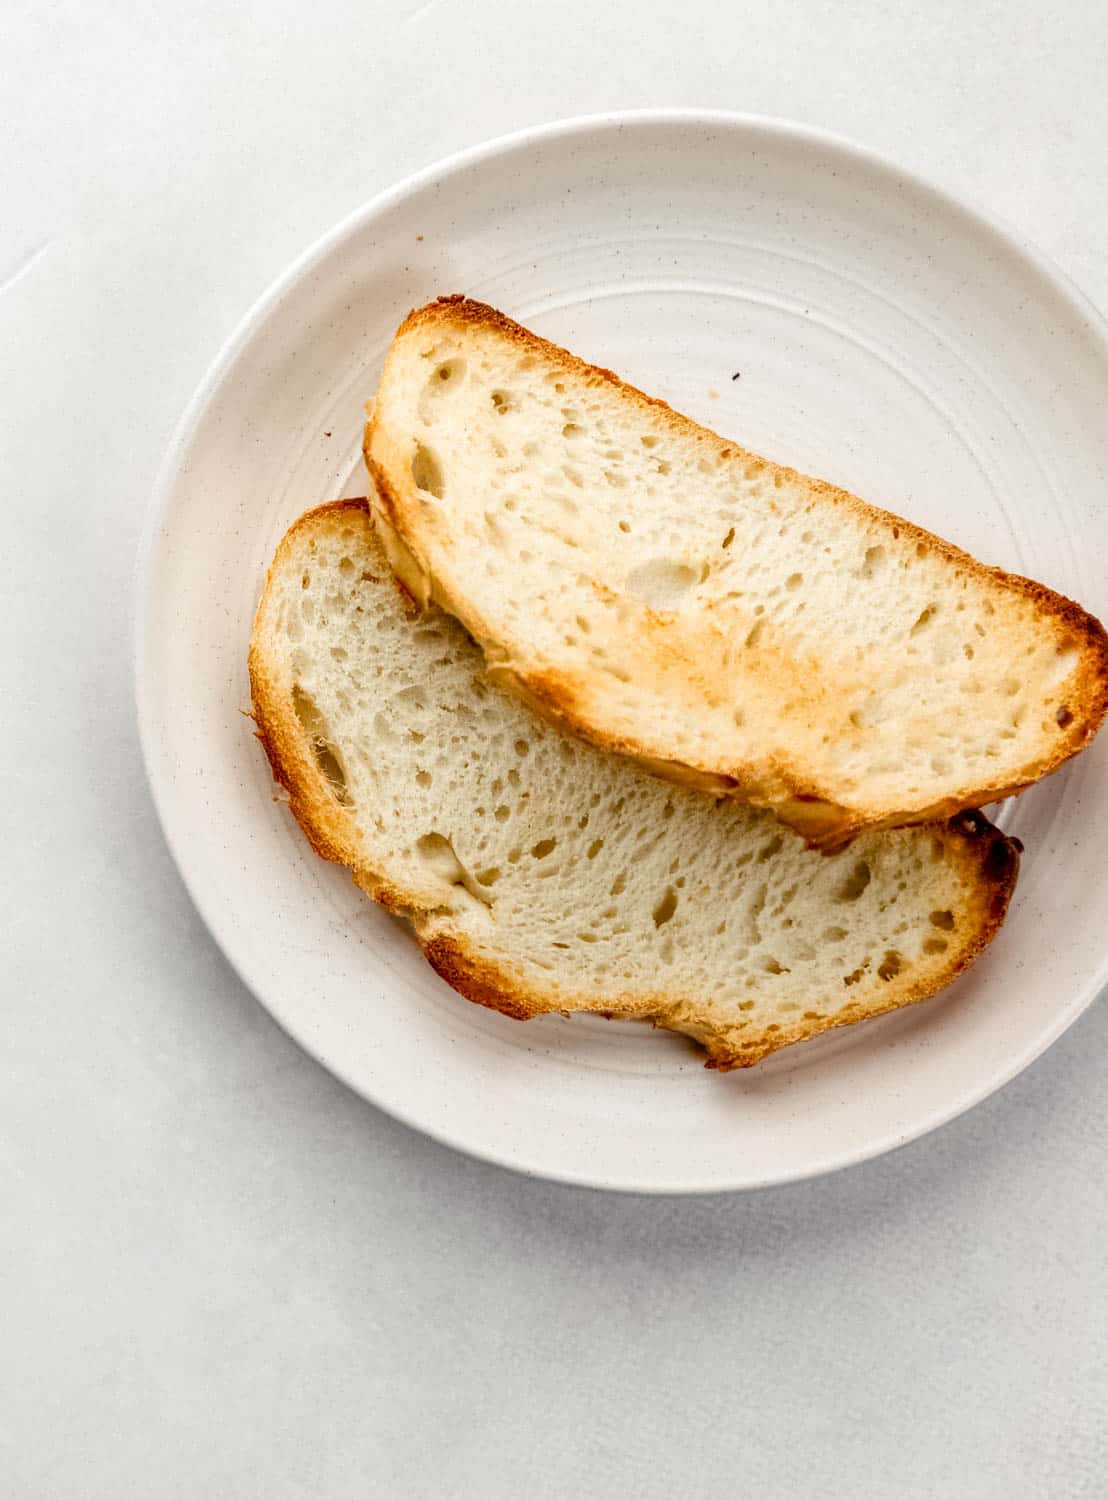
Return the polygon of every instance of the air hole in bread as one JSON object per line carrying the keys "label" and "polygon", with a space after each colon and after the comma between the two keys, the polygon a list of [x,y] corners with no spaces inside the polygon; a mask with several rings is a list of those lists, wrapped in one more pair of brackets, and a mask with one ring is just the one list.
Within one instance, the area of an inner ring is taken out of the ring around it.
{"label": "air hole in bread", "polygon": [[746,649],[751,649],[755,648],[764,629],[765,623],[764,619],[759,619],[751,628],[746,635],[744,643]]}
{"label": "air hole in bread", "polygon": [[668,886],[654,908],[652,914],[655,927],[661,927],[671,920],[677,908],[678,896],[673,887]]}
{"label": "air hole in bread", "polygon": [[633,569],[625,580],[625,590],[654,610],[667,610],[677,608],[683,596],[696,584],[697,575],[692,567],[663,558],[656,558]]}
{"label": "air hole in bread", "polygon": [[764,960],[763,967],[765,973],[777,975],[790,972],[790,970],[781,964],[779,960],[771,955]]}
{"label": "air hole in bread", "polygon": [[1043,685],[1047,690],[1059,686],[1072,672],[1078,661],[1078,652],[1070,643],[1058,646],[1054,663],[1044,676]]}
{"label": "air hole in bread", "polygon": [[955,923],[953,912],[949,910],[936,910],[931,912],[929,920],[933,926],[945,931],[953,930]]}
{"label": "air hole in bread", "polygon": [[856,901],[861,897],[869,885],[872,877],[872,872],[869,864],[864,860],[857,860],[853,866],[850,872],[836,893],[835,900],[844,903]]}
{"label": "air hole in bread", "polygon": [[725,535],[721,543],[722,549],[728,549],[734,540],[735,534],[735,528],[732,526]]}
{"label": "air hole in bread", "polygon": [[[882,546],[874,546],[867,549],[864,555],[861,571],[862,578],[873,579],[886,562],[886,552]],[[811,533],[805,533],[802,540],[811,540]]]}
{"label": "air hole in bread", "polygon": [[933,955],[942,953],[947,951],[949,946],[948,942],[944,939],[931,937],[925,940],[923,944],[923,949],[924,953]]}
{"label": "air hole in bread", "polygon": [[1068,727],[1073,721],[1074,716],[1067,706],[1064,705],[1059,707],[1055,715],[1056,722],[1060,728],[1064,729]]}
{"label": "air hole in bread", "polygon": [[458,856],[451,840],[437,831],[433,831],[421,836],[416,842],[415,849],[432,874],[447,886],[465,891],[476,902],[482,906],[489,906],[493,899],[472,876]]}
{"label": "air hole in bread", "polygon": [[596,839],[590,844],[586,853],[586,857],[590,860],[594,860],[604,847],[604,839]]}
{"label": "air hole in bread", "polygon": [[563,438],[572,439],[579,437],[583,435],[584,429],[578,424],[574,422],[568,422],[563,426],[562,433]]}
{"label": "air hole in bread", "polygon": [[784,841],[782,835],[776,835],[759,850],[757,857],[759,862],[763,863],[774,857],[781,850]]}
{"label": "air hole in bread", "polygon": [[557,847],[557,838],[549,837],[539,841],[532,847],[530,852],[535,859],[540,860],[546,858]]}
{"label": "air hole in bread", "polygon": [[888,950],[878,968],[878,977],[887,982],[899,974],[904,966],[904,961],[901,955],[895,950]]}
{"label": "air hole in bread", "polygon": [[847,935],[847,930],[839,926],[831,926],[824,929],[822,935],[823,939],[828,942],[838,942],[843,940]]}
{"label": "air hole in bread", "polygon": [[796,572],[788,576],[785,582],[785,587],[789,590],[796,590],[803,584],[803,574]]}
{"label": "air hole in bread", "polygon": [[350,801],[345,770],[339,753],[330,740],[326,724],[313,699],[299,684],[293,684],[292,699],[295,713],[308,742],[316,766],[325,779],[334,798],[342,806],[348,805]]}
{"label": "air hole in bread", "polygon": [[420,685],[412,685],[397,692],[393,701],[400,708],[421,712],[427,709],[428,703],[425,691]]}
{"label": "air hole in bread", "polygon": [[417,444],[411,463],[411,472],[413,481],[419,490],[441,500],[444,493],[444,484],[442,470],[436,455],[425,444]]}
{"label": "air hole in bread", "polygon": [[514,409],[514,403],[510,393],[502,389],[496,389],[491,394],[491,403],[498,414],[503,415]]}
{"label": "air hole in bread", "polygon": [[463,384],[467,369],[466,361],[460,357],[438,363],[428,378],[419,400],[418,413],[421,420],[429,426],[436,422],[443,399],[459,390]]}
{"label": "air hole in bread", "polygon": [[630,533],[631,527],[629,523],[625,520],[621,520],[618,524],[620,531],[626,534]]}
{"label": "air hole in bread", "polygon": [[644,448],[649,449],[655,448],[659,440],[657,436],[653,434],[642,434],[640,438],[641,443]]}
{"label": "air hole in bread", "polygon": [[918,616],[910,631],[910,636],[915,637],[928,626],[938,613],[938,606],[933,604],[925,607]]}

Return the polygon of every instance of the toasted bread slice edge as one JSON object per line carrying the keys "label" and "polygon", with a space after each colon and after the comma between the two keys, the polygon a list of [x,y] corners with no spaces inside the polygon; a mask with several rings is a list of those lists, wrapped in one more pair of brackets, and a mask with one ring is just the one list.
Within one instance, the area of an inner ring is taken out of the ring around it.
{"label": "toasted bread slice edge", "polygon": [[921,544],[983,582],[1025,595],[1043,612],[1043,628],[1079,652],[1066,697],[1071,718],[1045,751],[999,782],[960,786],[942,799],[923,806],[879,805],[847,807],[829,798],[814,780],[779,758],[765,765],[714,766],[671,759],[641,741],[614,735],[579,712],[571,683],[549,670],[533,667],[503,643],[475,600],[453,591],[435,574],[419,544],[419,528],[407,521],[418,514],[416,490],[395,434],[389,433],[379,402],[370,413],[364,435],[364,458],[379,495],[373,504],[374,518],[392,565],[420,607],[432,601],[461,621],[483,650],[497,679],[549,721],[598,747],[631,757],[656,774],[773,810],[780,819],[803,834],[813,848],[838,849],[866,829],[904,826],[942,819],[1018,793],[1057,769],[1092,742],[1108,711],[1108,631],[1078,603],[1036,581],[984,564],[943,538],[830,483],[763,458],[705,428],[601,366],[593,366],[562,347],[546,341],[493,308],[454,294],[412,311],[397,330],[396,341],[409,332],[441,325],[487,327],[587,383],[611,385],[679,432],[714,445],[722,458],[759,466],[806,488],[814,497],[884,526],[900,540]]}

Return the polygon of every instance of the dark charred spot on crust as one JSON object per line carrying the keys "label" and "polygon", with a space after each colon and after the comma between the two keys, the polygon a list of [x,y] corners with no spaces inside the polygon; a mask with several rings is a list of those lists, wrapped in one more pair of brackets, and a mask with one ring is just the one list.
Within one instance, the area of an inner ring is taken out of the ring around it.
{"label": "dark charred spot on crust", "polygon": [[1018,865],[1018,853],[1013,843],[998,833],[991,841],[984,867],[986,877],[1002,885],[1014,878]]}

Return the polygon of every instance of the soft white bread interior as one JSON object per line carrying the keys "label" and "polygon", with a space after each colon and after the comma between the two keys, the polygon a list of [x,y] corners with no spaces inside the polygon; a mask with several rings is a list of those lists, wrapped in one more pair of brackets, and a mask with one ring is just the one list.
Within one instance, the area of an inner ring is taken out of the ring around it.
{"label": "soft white bread interior", "polygon": [[518,1018],[575,1010],[649,1020],[697,1038],[714,1067],[747,1066],[781,1046],[928,997],[968,966],[999,928],[1017,874],[1016,847],[979,815],[923,827],[862,834],[847,852],[819,855],[769,814],[658,779],[627,760],[563,735],[487,679],[481,654],[456,622],[435,608],[420,617],[393,578],[363,502],[344,501],[312,511],[293,525],[275,554],[254,625],[249,662],[257,731],[297,819],[319,855],[348,866],[362,889],[409,921],[431,964],[464,996]]}

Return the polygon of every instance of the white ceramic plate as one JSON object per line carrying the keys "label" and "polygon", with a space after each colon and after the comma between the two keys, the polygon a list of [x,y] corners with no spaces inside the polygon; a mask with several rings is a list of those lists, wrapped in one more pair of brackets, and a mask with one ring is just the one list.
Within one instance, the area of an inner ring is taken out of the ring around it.
{"label": "white ceramic plate", "polygon": [[799,1178],[884,1152],[952,1118],[1020,1071],[1076,1017],[1108,976],[1108,883],[1101,878],[1108,833],[1108,741],[1000,813],[1028,851],[1007,927],[973,972],[935,1001],[782,1053],[749,1073],[708,1074],[682,1038],[580,1016],[518,1024],[464,1002],[434,976],[396,925],[312,852],[279,802],[247,718],[246,646],[264,568],[288,522],[311,504],[365,490],[359,450],[363,411],[393,331],[404,312],[442,292],[464,291],[493,304],[756,450],[842,485],[947,536],[989,562],[1032,574],[1108,616],[1108,339],[1103,324],[1055,269],[1018,238],[888,163],[832,137],[779,122],[713,114],[652,113],[567,122],[456,156],[374,201],[307,253],[249,315],[196,395],[165,461],[141,563],[137,671],[139,718],[152,787],[170,844],[198,907],[232,962],[281,1025],[363,1096],[439,1139],[502,1164],[576,1183],[659,1192],[741,1188]]}

